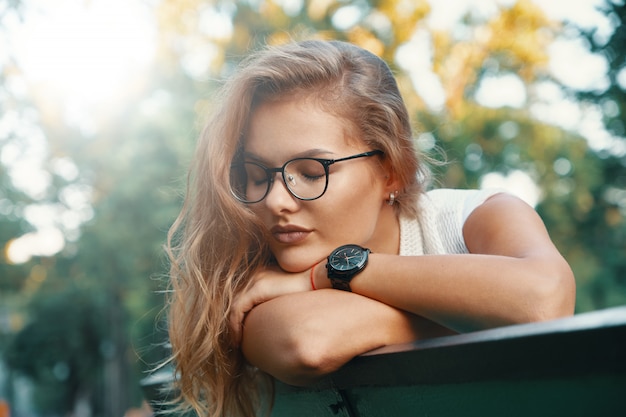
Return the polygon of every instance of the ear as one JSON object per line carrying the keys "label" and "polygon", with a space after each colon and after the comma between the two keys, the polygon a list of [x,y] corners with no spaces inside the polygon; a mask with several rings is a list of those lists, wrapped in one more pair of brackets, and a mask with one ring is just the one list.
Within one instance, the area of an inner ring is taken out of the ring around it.
{"label": "ear", "polygon": [[386,199],[389,195],[389,193],[396,192],[403,189],[403,185],[401,184],[397,174],[392,165],[390,159],[384,159],[382,162],[382,167],[385,174],[385,186],[384,190]]}

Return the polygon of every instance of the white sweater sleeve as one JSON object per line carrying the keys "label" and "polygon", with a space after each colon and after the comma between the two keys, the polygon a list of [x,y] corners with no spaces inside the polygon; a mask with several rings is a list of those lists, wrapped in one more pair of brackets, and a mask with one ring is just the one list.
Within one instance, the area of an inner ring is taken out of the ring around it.
{"label": "white sweater sleeve", "polygon": [[490,197],[504,191],[497,189],[475,190],[441,189],[438,189],[427,192],[428,196],[437,208],[436,221],[436,226],[446,253],[469,253],[463,237],[463,225],[473,211]]}

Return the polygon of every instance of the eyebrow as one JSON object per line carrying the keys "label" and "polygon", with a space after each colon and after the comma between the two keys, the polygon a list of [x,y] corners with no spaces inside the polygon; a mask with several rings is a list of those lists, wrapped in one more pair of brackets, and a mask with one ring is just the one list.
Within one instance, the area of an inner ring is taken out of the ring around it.
{"label": "eyebrow", "polygon": [[[321,157],[325,156],[329,157],[336,156],[334,152],[324,149],[315,148],[298,153],[293,155],[284,162],[291,160],[299,158],[317,158],[324,159]],[[243,156],[245,160],[250,160],[267,166],[268,162],[267,160],[253,153],[247,152],[244,151]]]}

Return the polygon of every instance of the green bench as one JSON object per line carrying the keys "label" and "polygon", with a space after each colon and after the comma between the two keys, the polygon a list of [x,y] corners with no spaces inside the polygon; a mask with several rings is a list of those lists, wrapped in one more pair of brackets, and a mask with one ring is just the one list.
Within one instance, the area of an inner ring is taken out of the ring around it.
{"label": "green bench", "polygon": [[[300,388],[276,382],[276,395],[272,417],[361,417],[382,416],[401,417],[488,416],[517,417],[564,416],[573,417],[626,416],[626,307],[619,307],[552,321],[518,325],[385,347],[357,357],[314,387]],[[156,400],[155,387],[164,386],[170,375],[159,382],[148,378],[141,382],[149,400]]]}

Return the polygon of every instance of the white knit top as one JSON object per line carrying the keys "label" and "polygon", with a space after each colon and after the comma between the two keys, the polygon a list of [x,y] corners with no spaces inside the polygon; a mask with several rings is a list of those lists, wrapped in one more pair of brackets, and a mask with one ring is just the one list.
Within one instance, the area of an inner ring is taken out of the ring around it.
{"label": "white knit top", "polygon": [[418,204],[420,213],[418,219],[400,217],[400,256],[412,256],[428,254],[453,254],[468,253],[462,231],[464,223],[475,208],[479,206],[490,197],[503,191],[501,190],[470,190],[448,189],[437,189],[428,192],[420,197]]}

